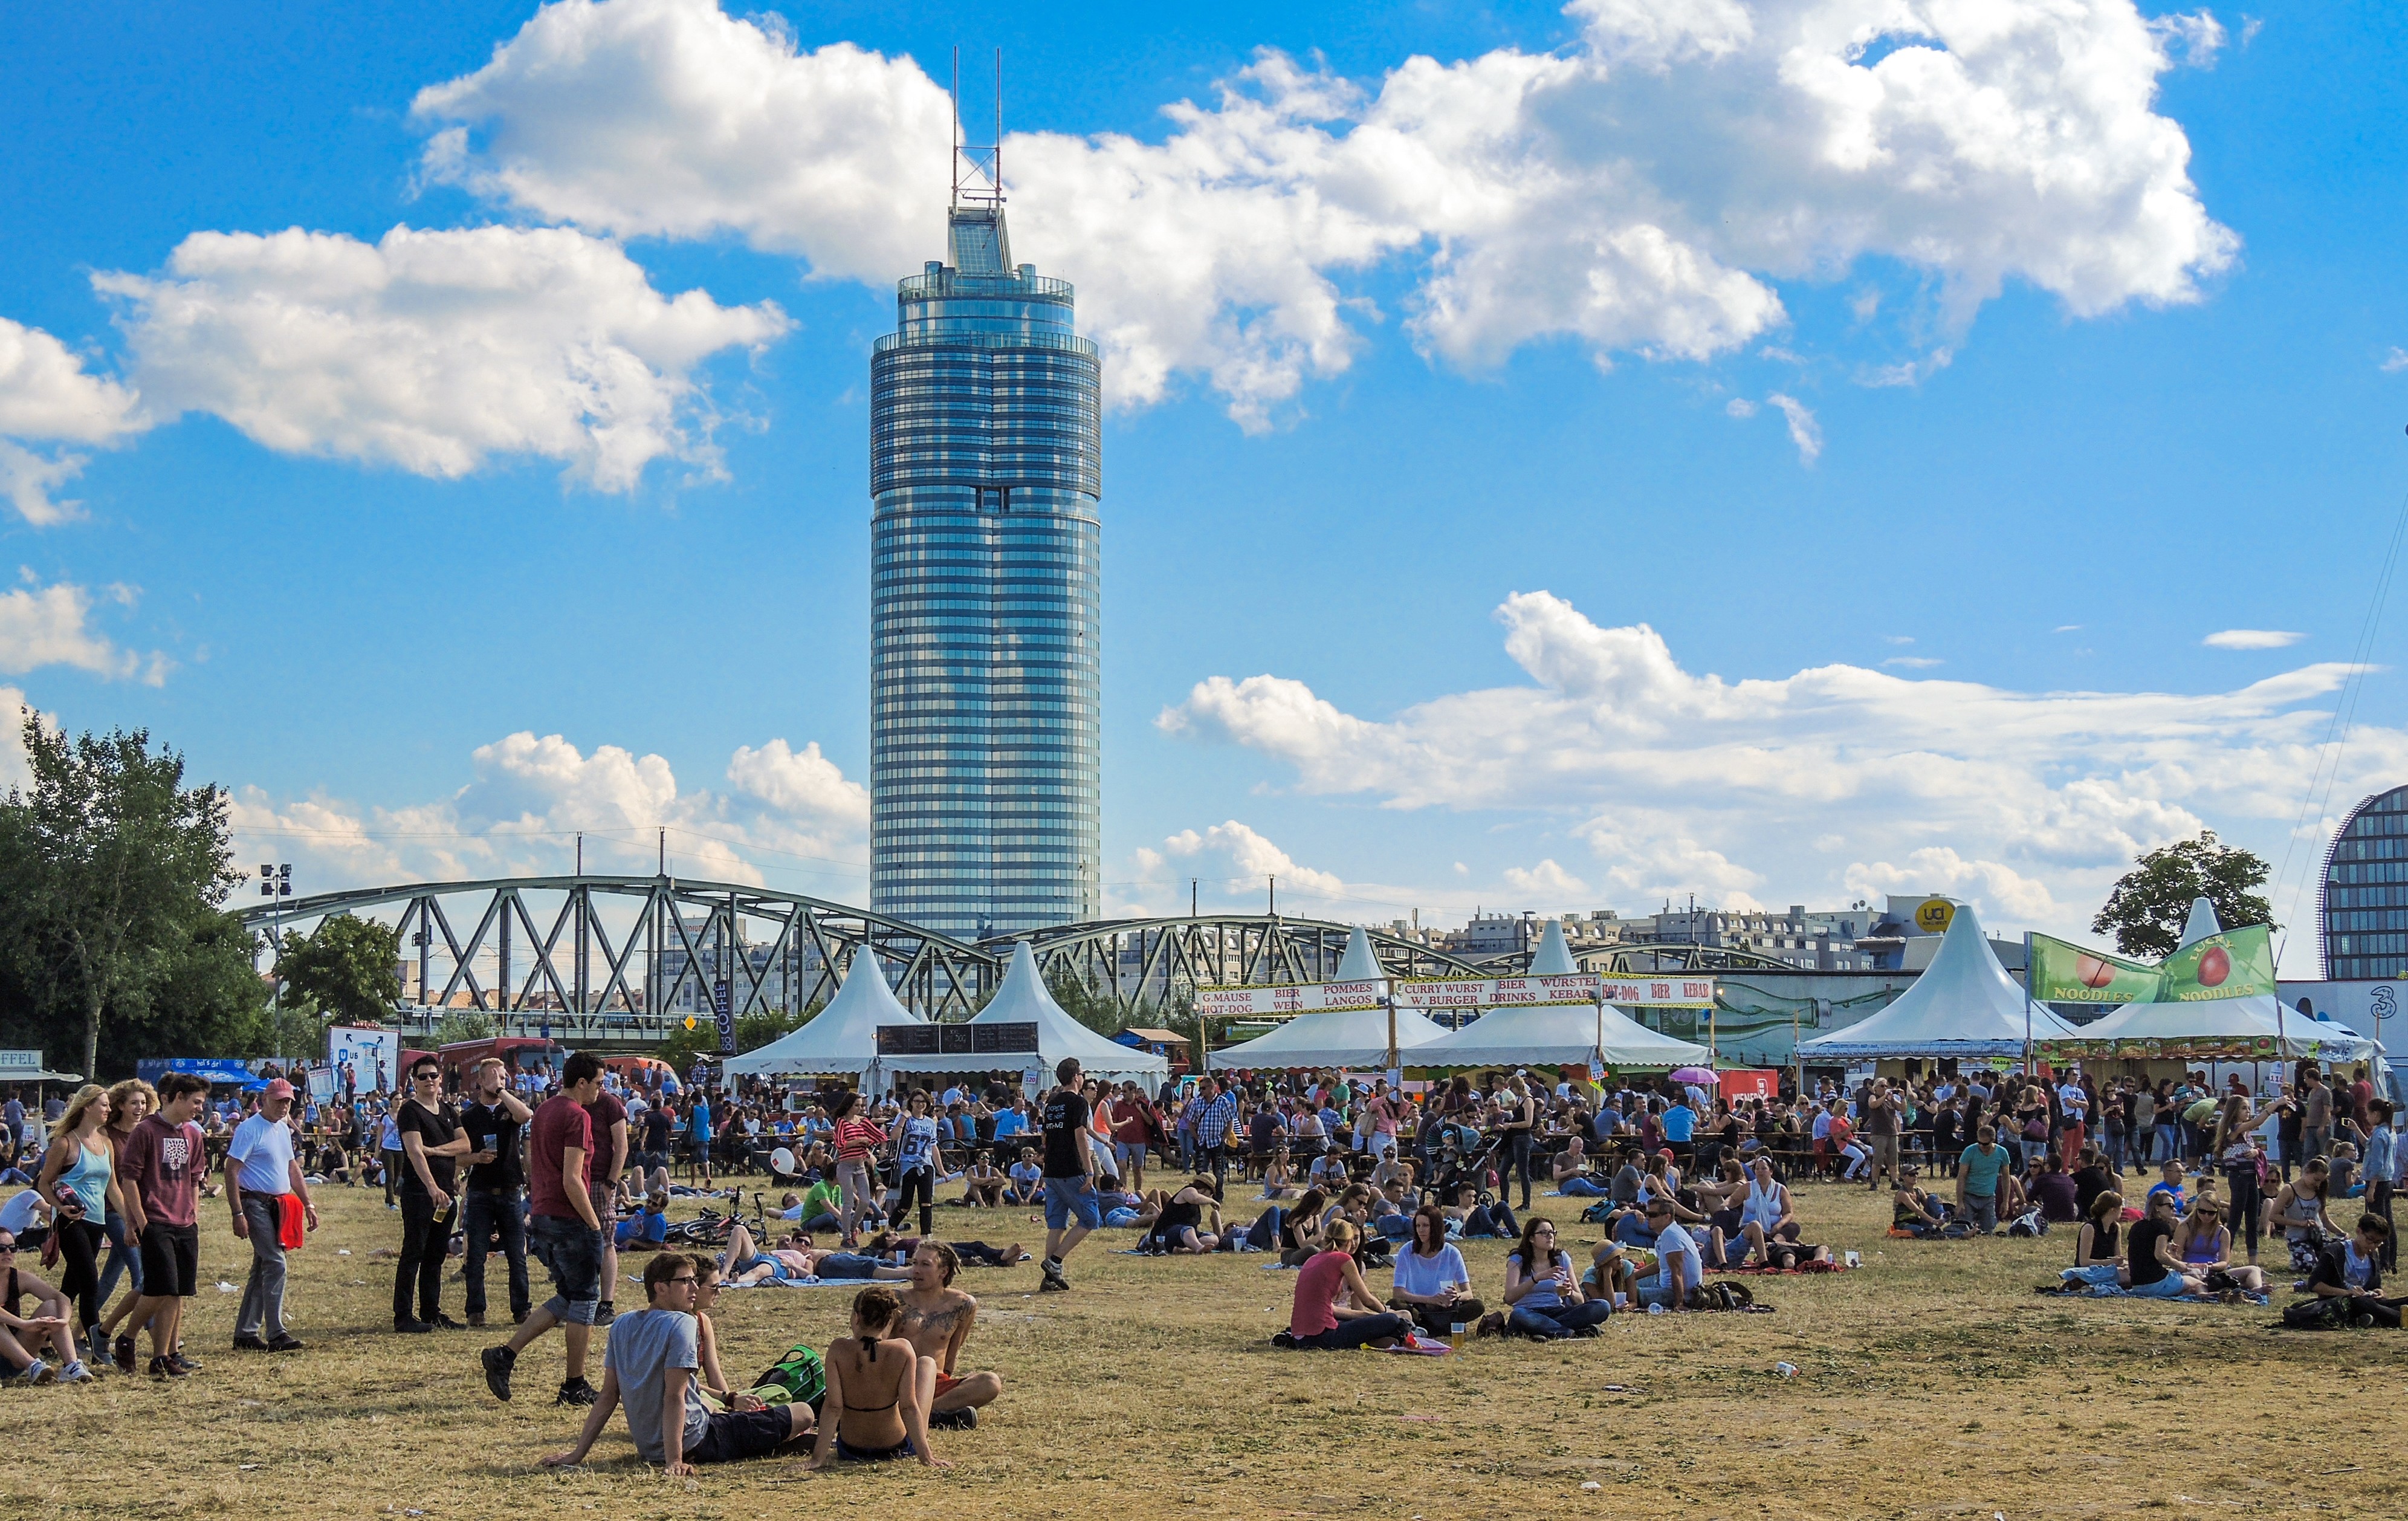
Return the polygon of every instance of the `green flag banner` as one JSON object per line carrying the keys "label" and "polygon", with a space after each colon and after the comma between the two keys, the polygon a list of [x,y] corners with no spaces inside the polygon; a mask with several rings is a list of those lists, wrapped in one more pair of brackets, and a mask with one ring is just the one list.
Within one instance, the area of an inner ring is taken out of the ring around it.
{"label": "green flag banner", "polygon": [[2112,955],[2036,933],[2031,936],[2031,983],[2036,997],[2042,1002],[2124,1004],[2157,1000],[2163,980],[2159,967]]}
{"label": "green flag banner", "polygon": [[2270,926],[2260,925],[2223,932],[2182,948],[2160,964],[2165,984],[2159,1001],[2203,1001],[2276,993],[2276,978]]}

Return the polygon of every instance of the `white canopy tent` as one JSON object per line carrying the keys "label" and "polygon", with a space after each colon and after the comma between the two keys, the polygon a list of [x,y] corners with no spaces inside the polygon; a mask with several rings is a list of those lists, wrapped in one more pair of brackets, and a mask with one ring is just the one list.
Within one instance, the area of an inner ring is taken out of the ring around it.
{"label": "white canopy tent", "polygon": [[881,1025],[925,1023],[896,998],[873,955],[865,951],[855,954],[837,994],[808,1024],[754,1051],[727,1060],[724,1070],[732,1075],[776,1075],[863,1074],[878,1064],[875,1030]]}
{"label": "white canopy tent", "polygon": [[[1883,1010],[1856,1024],[1798,1042],[1800,1062],[1820,1063],[1889,1057],[1972,1058],[2020,1057],[2027,1040],[2026,991],[1999,964],[1971,906],[1956,908],[1933,959],[1912,986]],[[2029,1003],[2028,1032],[2032,1041],[2061,1040],[2076,1033],[2043,1004]]]}
{"label": "white canopy tent", "polygon": [[994,1069],[1040,1069],[1040,1086],[1051,1086],[1054,1068],[1066,1057],[1076,1057],[1085,1074],[1109,1082],[1134,1080],[1154,1090],[1168,1078],[1169,1063],[1164,1056],[1119,1043],[1079,1024],[1051,997],[1027,941],[1019,941],[1000,987],[985,1007],[968,1023],[973,1026],[1031,1022],[1038,1026],[1039,1053],[992,1056],[925,1055],[886,1057],[881,1067],[885,1072],[950,1072]]}
{"label": "white canopy tent", "polygon": [[[1299,1014],[1259,1038],[1210,1053],[1206,1062],[1210,1069],[1376,1069],[1387,1066],[1389,1013],[1384,1008],[1319,1011]],[[1398,1006],[1395,1012],[1396,1045],[1405,1065],[1420,1065],[1405,1055],[1448,1033],[1419,1011]],[[1354,926],[1335,982],[1378,981],[1386,975],[1378,964],[1364,927]]]}
{"label": "white canopy tent", "polygon": [[[2345,1026],[2302,1014],[2272,994],[2256,994],[2232,998],[2129,1003],[2072,1032],[2077,1040],[2130,1040],[2157,1042],[2176,1054],[2186,1048],[2276,1042],[2283,1058],[2309,1057],[2330,1062],[2364,1061],[2376,1054],[2375,1042]],[[2184,948],[2222,931],[2210,900],[2199,897],[2191,906],[2181,944]]]}

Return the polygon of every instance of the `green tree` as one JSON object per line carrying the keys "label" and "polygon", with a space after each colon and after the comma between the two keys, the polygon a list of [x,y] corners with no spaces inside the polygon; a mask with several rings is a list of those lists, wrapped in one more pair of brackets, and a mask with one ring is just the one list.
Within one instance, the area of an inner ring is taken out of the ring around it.
{"label": "green tree", "polygon": [[274,969],[282,985],[280,998],[288,1009],[312,1005],[321,1014],[361,1026],[380,1025],[391,1019],[401,988],[399,974],[400,929],[346,913],[326,917],[309,937],[287,930]]}
{"label": "green tree", "polygon": [[2269,877],[2267,862],[2250,851],[2220,844],[2213,830],[2203,830],[2197,839],[2180,841],[2137,856],[2135,868],[2119,880],[2091,926],[2095,933],[2114,933],[2118,949],[2127,955],[2160,959],[2177,950],[2193,899],[2206,897],[2226,928],[2270,923],[2272,911],[2268,899],[2256,891]]}
{"label": "green tree", "polygon": [[[70,737],[48,730],[29,710],[21,729],[32,776],[31,790],[12,787],[0,808],[0,940],[36,1008],[33,1022],[54,1033],[88,1075],[95,1073],[104,1029],[110,1035],[112,1058],[127,1059],[163,1029],[183,1029],[192,1012],[165,1001],[188,958],[247,952],[247,940],[226,935],[222,906],[240,878],[231,867],[225,795],[213,785],[184,786],[184,759],[170,749],[152,750],[147,730]],[[199,981],[222,989],[222,965]]]}

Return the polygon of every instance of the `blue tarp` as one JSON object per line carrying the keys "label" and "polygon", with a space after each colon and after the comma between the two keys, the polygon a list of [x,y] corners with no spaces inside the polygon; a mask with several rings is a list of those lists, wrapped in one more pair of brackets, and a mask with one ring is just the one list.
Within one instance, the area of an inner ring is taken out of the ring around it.
{"label": "blue tarp", "polygon": [[137,1075],[142,1079],[155,1083],[161,1076],[173,1072],[183,1072],[203,1077],[214,1085],[230,1085],[249,1089],[255,1083],[264,1088],[264,1081],[259,1080],[250,1064],[238,1058],[170,1057],[137,1059]]}

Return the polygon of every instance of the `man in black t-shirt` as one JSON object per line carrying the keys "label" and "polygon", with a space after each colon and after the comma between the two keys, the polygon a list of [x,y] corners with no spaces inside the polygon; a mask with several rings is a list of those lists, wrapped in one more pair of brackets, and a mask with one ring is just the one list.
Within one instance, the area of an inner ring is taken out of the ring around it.
{"label": "man in black t-shirt", "polygon": [[486,1057],[470,1076],[473,1100],[461,1112],[461,1128],[471,1142],[468,1170],[461,1198],[461,1221],[466,1241],[464,1268],[466,1318],[471,1327],[486,1325],[485,1260],[496,1238],[507,1263],[509,1306],[514,1324],[524,1321],[531,1305],[522,1189],[524,1184],[522,1134],[532,1110],[508,1089],[506,1066],[499,1057]]}
{"label": "man in black t-shirt", "polygon": [[1098,1168],[1089,1124],[1089,1107],[1080,1091],[1082,1066],[1075,1058],[1065,1058],[1056,1067],[1057,1086],[1043,1100],[1041,1116],[1047,1248],[1041,1269],[1040,1292],[1060,1292],[1070,1287],[1062,1270],[1065,1258],[1080,1241],[1101,1225],[1100,1201],[1094,1183]]}
{"label": "man in black t-shirt", "polygon": [[457,1160],[470,1152],[470,1139],[460,1131],[457,1114],[442,1095],[438,1064],[432,1055],[422,1055],[409,1070],[409,1096],[402,1100],[394,1117],[403,1150],[399,1198],[405,1232],[394,1288],[394,1328],[406,1333],[460,1327],[438,1310],[441,1275],[455,1213],[453,1195]]}

